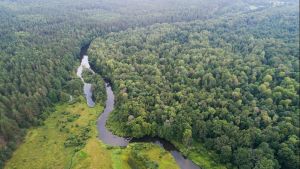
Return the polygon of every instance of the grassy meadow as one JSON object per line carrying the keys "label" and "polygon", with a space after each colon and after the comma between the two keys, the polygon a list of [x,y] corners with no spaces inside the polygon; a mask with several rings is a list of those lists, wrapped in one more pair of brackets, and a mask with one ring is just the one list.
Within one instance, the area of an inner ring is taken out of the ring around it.
{"label": "grassy meadow", "polygon": [[[89,108],[86,104],[83,97],[80,101],[73,104],[60,104],[55,107],[55,111],[51,113],[42,126],[30,128],[23,142],[15,152],[10,160],[5,164],[5,169],[68,169],[72,168],[77,169],[128,169],[132,168],[133,163],[139,163],[138,159],[131,158],[133,150],[143,147],[139,153],[142,157],[155,164],[156,164],[159,169],[177,169],[179,168],[171,154],[158,146],[150,143],[135,143],[131,144],[125,148],[116,147],[112,147],[104,144],[97,138],[96,121],[103,109],[103,106],[97,105],[93,108]],[[131,166],[128,162],[130,158]]]}

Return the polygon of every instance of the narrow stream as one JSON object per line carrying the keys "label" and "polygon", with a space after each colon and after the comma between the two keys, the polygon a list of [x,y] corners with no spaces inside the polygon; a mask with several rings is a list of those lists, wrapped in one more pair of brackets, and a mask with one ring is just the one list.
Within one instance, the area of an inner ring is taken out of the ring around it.
{"label": "narrow stream", "polygon": [[114,95],[110,85],[107,82],[105,85],[106,88],[107,98],[104,111],[103,112],[100,116],[97,122],[97,128],[99,132],[99,139],[103,141],[106,144],[114,146],[127,146],[129,143],[130,139],[125,138],[121,137],[115,135],[106,128],[106,122],[109,116],[109,113],[111,113],[114,107]]}
{"label": "narrow stream", "polygon": [[83,70],[85,70],[85,69],[93,73],[95,72],[90,68],[90,66],[88,61],[88,57],[87,55],[83,55],[83,57],[81,61],[81,63],[77,70],[77,76],[83,81],[84,85],[84,94],[86,98],[88,106],[90,107],[94,107],[95,103],[92,98],[92,85],[89,83],[87,83],[85,82],[83,77],[82,76]]}
{"label": "narrow stream", "polygon": [[[181,169],[199,169],[201,168],[190,160],[185,158],[171,143],[163,139],[149,137],[145,137],[138,139],[135,138],[131,139],[120,137],[115,135],[107,129],[105,125],[110,113],[114,110],[114,94],[111,87],[109,83],[105,83],[106,92],[107,94],[107,98],[104,111],[100,116],[97,122],[97,127],[99,134],[99,139],[108,145],[115,146],[122,146],[122,147],[126,146],[131,142],[151,142],[156,144],[162,147],[166,150],[170,152],[174,158]],[[84,93],[89,107],[94,107],[95,103],[92,98],[92,85],[84,82],[84,78],[82,77],[82,73],[85,68],[93,73],[94,72],[90,67],[88,60],[88,56],[86,54],[87,47],[85,45],[80,53],[82,58],[81,64],[77,70],[77,75],[84,83]]]}

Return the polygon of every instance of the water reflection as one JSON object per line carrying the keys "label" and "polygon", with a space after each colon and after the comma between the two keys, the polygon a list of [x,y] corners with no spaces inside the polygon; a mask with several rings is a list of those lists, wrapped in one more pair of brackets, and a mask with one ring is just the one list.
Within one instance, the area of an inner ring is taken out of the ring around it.
{"label": "water reflection", "polygon": [[84,94],[87,101],[88,106],[90,107],[94,107],[95,105],[95,103],[92,98],[92,84],[88,83],[85,82],[83,77],[82,76],[83,70],[85,69],[93,73],[95,72],[90,68],[90,67],[88,59],[88,56],[86,55],[84,55],[81,61],[81,63],[77,70],[77,76],[83,81],[84,85]]}

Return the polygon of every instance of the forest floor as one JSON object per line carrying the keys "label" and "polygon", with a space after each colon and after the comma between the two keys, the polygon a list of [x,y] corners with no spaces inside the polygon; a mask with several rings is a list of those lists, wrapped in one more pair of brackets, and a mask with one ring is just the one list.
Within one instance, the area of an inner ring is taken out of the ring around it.
{"label": "forest floor", "polygon": [[[56,110],[50,114],[48,118],[44,121],[44,125],[29,129],[23,142],[14,153],[12,157],[5,166],[5,169],[53,169],[67,169],[71,168],[94,169],[129,169],[131,168],[128,163],[128,159],[131,153],[131,150],[141,146],[147,147],[146,149],[142,149],[139,153],[146,155],[148,159],[155,162],[159,167],[161,169],[177,169],[179,168],[171,154],[158,146],[150,143],[135,143],[131,144],[125,148],[107,146],[100,141],[97,137],[96,121],[103,109],[103,106],[97,105],[93,108],[89,108],[82,97],[80,102],[72,104],[60,104],[56,106]],[[87,128],[89,137],[86,141],[86,144],[82,146],[75,145],[69,146],[64,146],[69,139],[75,137],[82,137],[83,133],[81,131]]]}

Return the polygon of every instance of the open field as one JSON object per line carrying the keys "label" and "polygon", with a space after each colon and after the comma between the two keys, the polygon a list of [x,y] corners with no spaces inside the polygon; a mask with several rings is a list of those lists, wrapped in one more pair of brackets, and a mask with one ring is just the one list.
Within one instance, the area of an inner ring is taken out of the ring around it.
{"label": "open field", "polygon": [[[82,169],[130,169],[131,167],[128,163],[128,159],[131,154],[132,149],[142,146],[148,148],[142,150],[140,153],[146,156],[151,161],[157,163],[160,169],[174,169],[178,168],[176,163],[171,154],[156,145],[148,143],[143,144],[139,143],[135,143],[131,144],[126,148],[111,147],[103,144],[97,137],[96,121],[103,108],[102,106],[97,105],[93,108],[89,108],[84,101],[81,101],[71,105],[67,104],[62,104],[55,106],[56,110],[45,120],[44,125],[30,129],[27,134],[24,141],[15,152],[10,160],[6,164],[5,169],[56,169],[67,169],[71,168]],[[86,139],[82,145],[77,145],[68,143],[68,140],[74,136],[79,138],[83,136],[81,131],[84,129],[88,130],[88,139]]]}

